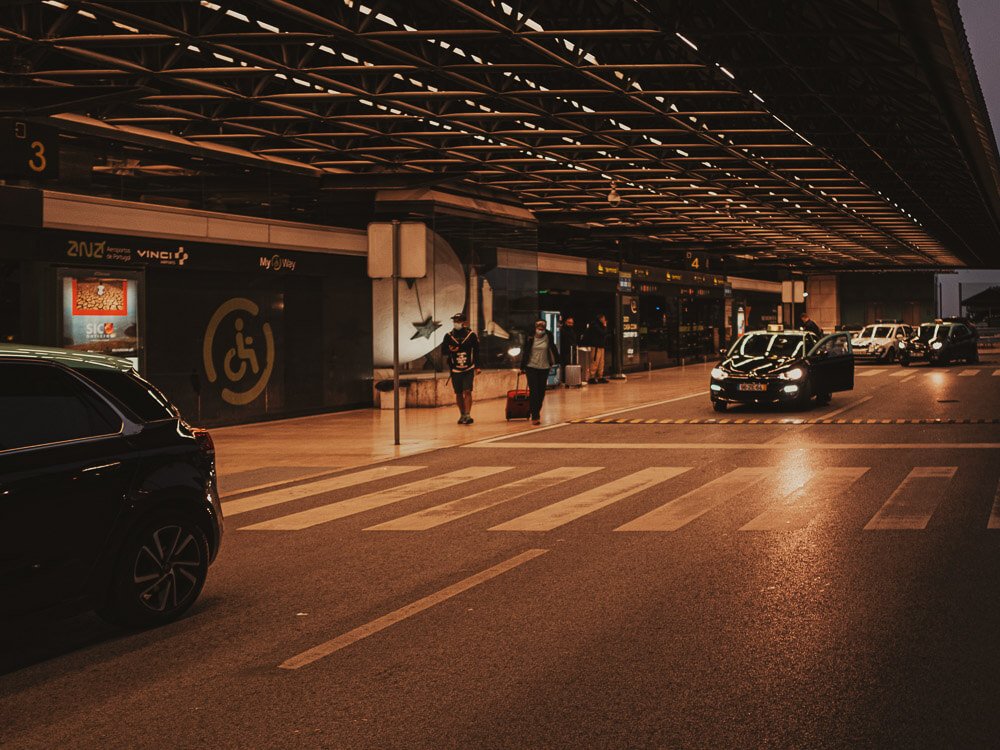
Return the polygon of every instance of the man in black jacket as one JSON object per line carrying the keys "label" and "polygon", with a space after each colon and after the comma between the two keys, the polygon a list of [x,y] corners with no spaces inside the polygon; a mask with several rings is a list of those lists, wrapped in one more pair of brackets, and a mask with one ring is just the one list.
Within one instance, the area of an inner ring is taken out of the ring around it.
{"label": "man in black jacket", "polygon": [[820,337],[823,335],[822,329],[810,317],[807,313],[803,312],[800,316],[800,322],[799,329],[802,330],[811,332]]}
{"label": "man in black jacket", "polygon": [[577,335],[573,316],[569,315],[564,318],[560,333],[560,364],[563,368],[567,365],[576,363],[576,349],[578,345]]}
{"label": "man in black jacket", "polygon": [[605,383],[609,381],[604,377],[605,361],[605,349],[607,344],[608,332],[607,320],[605,314],[599,314],[595,320],[588,326],[586,342],[591,349],[590,368],[588,374],[588,381],[590,384]]}
{"label": "man in black jacket", "polygon": [[456,396],[456,401],[461,413],[458,424],[471,424],[475,421],[471,418],[472,395],[475,375],[479,372],[479,342],[477,334],[467,327],[467,317],[460,312],[452,317],[453,329],[445,335],[441,346],[441,350],[449,365],[450,377]]}

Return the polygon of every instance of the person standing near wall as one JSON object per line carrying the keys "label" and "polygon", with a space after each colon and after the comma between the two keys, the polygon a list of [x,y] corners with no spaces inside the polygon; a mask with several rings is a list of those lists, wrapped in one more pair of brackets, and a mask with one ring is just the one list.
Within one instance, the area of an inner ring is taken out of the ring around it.
{"label": "person standing near wall", "polygon": [[441,346],[441,350],[448,363],[450,370],[450,377],[456,397],[456,402],[461,413],[458,424],[471,424],[475,421],[471,418],[472,395],[475,375],[479,372],[479,342],[477,334],[468,328],[466,315],[460,313],[452,316],[453,330],[445,335]]}
{"label": "person standing near wall", "polygon": [[559,362],[559,355],[555,348],[552,336],[547,330],[544,320],[538,320],[535,325],[535,335],[526,341],[522,354],[520,370],[526,374],[529,390],[530,417],[534,425],[540,425],[540,414],[546,391],[548,375],[551,367]]}
{"label": "person standing near wall", "polygon": [[588,381],[590,384],[605,383],[609,381],[604,377],[605,361],[605,348],[607,344],[608,329],[606,316],[602,312],[587,328],[587,342],[591,349],[590,367],[588,374]]}
{"label": "person standing near wall", "polygon": [[578,342],[574,319],[572,315],[566,315],[561,326],[559,351],[560,357],[560,362],[563,372],[563,377],[565,380],[565,366],[577,363],[577,348]]}

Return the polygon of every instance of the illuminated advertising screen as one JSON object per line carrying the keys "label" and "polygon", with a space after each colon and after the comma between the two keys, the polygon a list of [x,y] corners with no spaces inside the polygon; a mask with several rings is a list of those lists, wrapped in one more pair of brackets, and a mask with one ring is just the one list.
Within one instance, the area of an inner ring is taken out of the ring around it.
{"label": "illuminated advertising screen", "polygon": [[93,271],[64,270],[60,275],[62,288],[62,346],[66,348],[114,355],[126,358],[138,369],[140,345],[138,322],[139,295],[137,278],[126,274],[111,276],[94,275]]}

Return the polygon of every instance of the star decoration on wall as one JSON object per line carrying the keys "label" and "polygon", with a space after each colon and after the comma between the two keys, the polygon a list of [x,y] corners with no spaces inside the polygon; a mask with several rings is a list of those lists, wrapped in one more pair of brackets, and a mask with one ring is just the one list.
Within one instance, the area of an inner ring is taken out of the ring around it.
{"label": "star decoration on wall", "polygon": [[412,323],[416,330],[410,340],[414,340],[422,337],[423,338],[430,339],[432,335],[442,324],[429,316],[423,322],[417,323]]}

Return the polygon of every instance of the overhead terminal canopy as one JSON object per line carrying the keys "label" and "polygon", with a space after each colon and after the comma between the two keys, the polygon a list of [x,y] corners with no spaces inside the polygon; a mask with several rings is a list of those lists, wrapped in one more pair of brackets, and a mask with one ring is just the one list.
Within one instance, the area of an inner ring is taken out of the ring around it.
{"label": "overhead terminal canopy", "polygon": [[[385,0],[212,0],[134,1],[46,0],[3,4],[0,31],[7,44],[0,65],[5,84],[0,111],[58,122],[63,132],[131,144],[130,160],[95,166],[97,180],[146,181],[148,194],[228,193],[248,189],[242,174],[265,170],[308,193],[437,185],[490,191],[523,204],[542,224],[582,243],[621,237],[666,255],[685,249],[717,253],[764,268],[898,268],[1000,265],[1000,160],[955,0]],[[77,105],[66,92],[80,86]]]}

